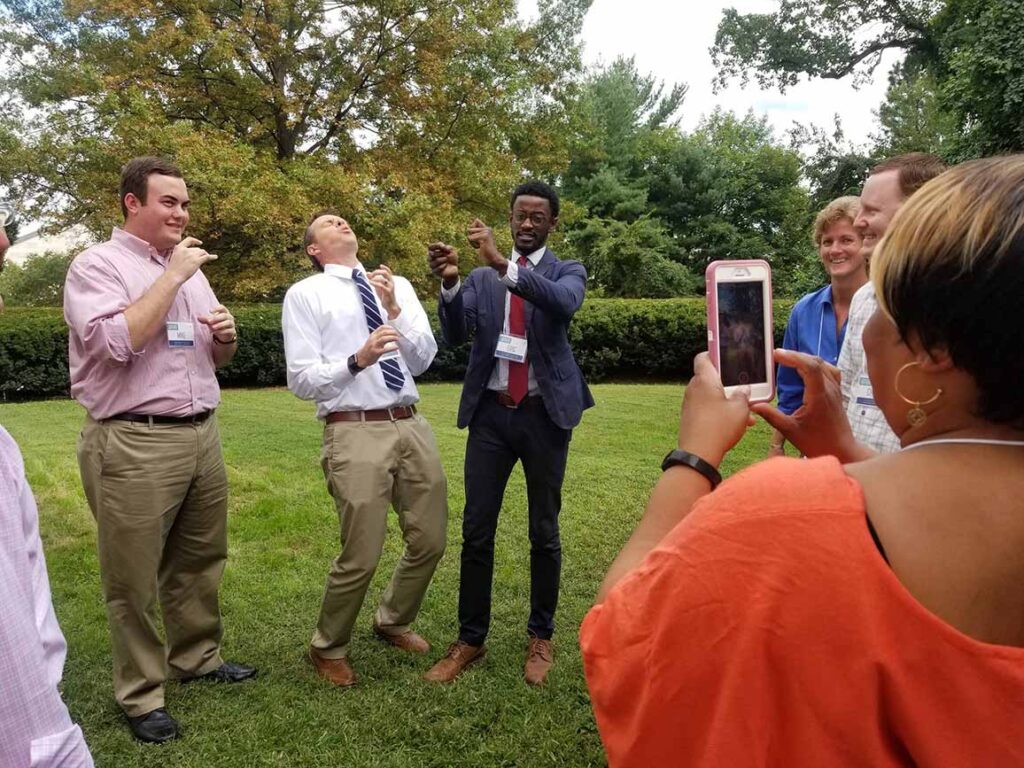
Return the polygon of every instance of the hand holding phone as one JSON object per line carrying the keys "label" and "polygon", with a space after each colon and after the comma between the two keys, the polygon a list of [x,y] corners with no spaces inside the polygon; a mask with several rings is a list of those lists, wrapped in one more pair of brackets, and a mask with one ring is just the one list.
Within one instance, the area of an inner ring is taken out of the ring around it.
{"label": "hand holding phone", "polygon": [[718,370],[727,395],[731,394],[739,386],[750,387],[750,403],[771,401],[775,393],[775,372],[772,358],[773,342],[771,272],[769,264],[762,260],[714,261],[706,269],[708,342],[711,361]]}

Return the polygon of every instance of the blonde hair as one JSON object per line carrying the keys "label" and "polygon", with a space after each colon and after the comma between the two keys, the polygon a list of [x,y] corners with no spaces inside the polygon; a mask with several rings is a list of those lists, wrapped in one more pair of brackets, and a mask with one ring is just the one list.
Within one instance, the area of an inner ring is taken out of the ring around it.
{"label": "blonde hair", "polygon": [[1024,294],[1024,154],[969,161],[945,172],[920,187],[897,212],[872,258],[872,278],[879,307],[896,325],[904,342],[914,333],[926,350],[946,349],[956,366],[972,375],[979,389],[978,414],[990,421],[1024,427],[1024,362],[1021,347],[1024,329],[1021,299]]}
{"label": "blonde hair", "polygon": [[859,198],[855,196],[843,196],[832,201],[816,215],[812,232],[812,240],[815,246],[819,247],[825,231],[839,221],[848,220],[852,225],[859,211],[860,203]]}

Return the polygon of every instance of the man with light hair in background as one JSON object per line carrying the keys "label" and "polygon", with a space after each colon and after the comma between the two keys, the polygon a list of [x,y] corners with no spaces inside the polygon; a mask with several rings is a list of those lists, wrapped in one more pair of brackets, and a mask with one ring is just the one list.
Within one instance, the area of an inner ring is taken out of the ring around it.
{"label": "man with light hair in background", "polygon": [[[889,426],[875,401],[866,367],[862,336],[864,327],[878,307],[872,282],[868,281],[855,293],[851,303],[845,339],[837,362],[841,375],[840,385],[848,419],[855,438],[876,451],[888,453],[900,450],[899,439]],[[859,212],[853,226],[862,234],[862,254],[869,265],[871,256],[896,213],[916,190],[946,169],[944,162],[936,156],[922,153],[909,153],[887,159],[873,167],[862,189]]]}

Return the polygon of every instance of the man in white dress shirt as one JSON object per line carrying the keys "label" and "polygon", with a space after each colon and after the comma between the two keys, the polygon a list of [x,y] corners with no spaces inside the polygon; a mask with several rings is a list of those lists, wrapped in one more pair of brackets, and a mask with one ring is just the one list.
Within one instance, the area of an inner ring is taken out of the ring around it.
{"label": "man in white dress shirt", "polygon": [[373,632],[396,648],[415,653],[427,652],[430,645],[411,628],[446,543],[447,487],[432,428],[416,411],[418,393],[413,378],[428,368],[438,350],[428,319],[410,283],[384,266],[367,273],[358,259],[358,239],[345,219],[332,213],[321,213],[307,227],[304,243],[307,255],[321,272],[292,285],[285,297],[282,318],[289,389],[299,398],[316,401],[317,417],[325,421],[321,465],[340,520],[342,550],[331,566],[309,656],[320,676],[339,686],[353,685],[357,678],[348,660],[352,630],[383,549],[389,504],[396,510],[406,547],[374,615]]}

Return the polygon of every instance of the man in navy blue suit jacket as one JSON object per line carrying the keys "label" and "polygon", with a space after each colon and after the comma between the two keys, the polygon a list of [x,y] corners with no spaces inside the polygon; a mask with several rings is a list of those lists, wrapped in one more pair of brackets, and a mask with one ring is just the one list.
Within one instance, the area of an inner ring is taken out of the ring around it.
{"label": "man in navy blue suit jacket", "polygon": [[454,345],[473,339],[458,415],[458,427],[469,427],[464,470],[466,505],[464,510],[459,603],[460,637],[426,675],[427,680],[451,683],[463,669],[483,658],[490,620],[495,530],[507,481],[517,460],[522,462],[527,486],[531,551],[531,610],[527,625],[528,643],[525,677],[530,684],[542,684],[553,662],[552,638],[558,595],[561,561],[558,515],[571,432],[593,400],[570,348],[568,326],[585,298],[586,270],[579,262],[558,260],[545,246],[549,232],[558,224],[559,201],[554,189],[538,181],[518,186],[511,197],[510,225],[516,249],[508,260],[496,248],[492,231],[477,218],[467,233],[484,266],[473,270],[463,284],[459,278],[457,250],[440,242],[427,248],[431,270],[442,280],[439,314],[444,341]]}

